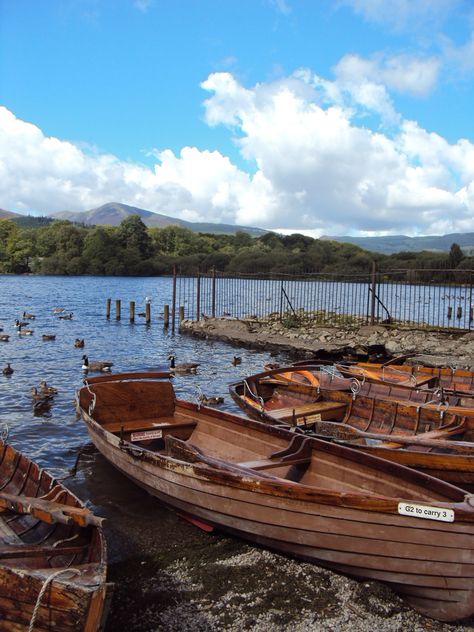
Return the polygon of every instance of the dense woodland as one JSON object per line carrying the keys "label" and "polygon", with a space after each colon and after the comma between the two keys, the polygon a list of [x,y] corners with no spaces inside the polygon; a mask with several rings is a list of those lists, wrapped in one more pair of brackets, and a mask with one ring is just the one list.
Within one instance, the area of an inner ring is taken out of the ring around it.
{"label": "dense woodland", "polygon": [[[474,269],[474,257],[466,257],[456,243],[452,245],[449,253],[419,252],[407,252],[390,255],[368,252],[355,245],[311,238],[298,234],[287,236],[271,233],[255,238],[244,232],[238,232],[234,235],[216,235],[208,233],[196,233],[182,227],[148,228],[137,215],[128,216],[119,226],[86,226],[64,221],[35,218],[23,223],[8,219],[0,219],[0,273],[24,273],[74,275],[123,275],[134,276],[171,274],[174,267],[181,274],[205,273],[213,269],[231,274],[251,274],[255,273],[276,274],[331,273],[351,276],[369,274],[375,261],[378,271],[389,277],[398,269],[413,269],[413,279],[408,273],[406,280],[427,282],[434,280],[432,270],[457,269],[456,281],[470,281],[468,270]],[[450,280],[451,273],[446,272],[445,277]]]}

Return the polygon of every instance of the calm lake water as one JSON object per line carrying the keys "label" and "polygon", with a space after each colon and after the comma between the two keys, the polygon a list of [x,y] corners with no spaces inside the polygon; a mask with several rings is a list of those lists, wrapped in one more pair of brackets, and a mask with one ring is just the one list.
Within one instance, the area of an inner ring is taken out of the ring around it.
{"label": "calm lake water", "polygon": [[[236,348],[225,343],[205,341],[165,330],[161,316],[164,304],[171,304],[172,278],[127,278],[26,276],[0,276],[0,326],[5,334],[10,334],[10,342],[0,342],[0,369],[10,362],[14,372],[11,376],[0,375],[0,432],[9,430],[8,441],[60,478],[73,467],[79,450],[83,451],[76,476],[66,483],[100,515],[107,518],[105,530],[109,545],[111,579],[117,584],[107,630],[146,630],[134,609],[133,599],[122,609],[124,587],[133,584],[137,559],[154,551],[159,557],[164,549],[199,540],[205,564],[206,546],[213,546],[213,536],[204,535],[178,518],[118,473],[93,449],[82,421],[75,419],[74,392],[83,383],[82,356],[85,352],[91,360],[111,360],[115,371],[168,369],[168,355],[176,354],[176,362],[194,361],[201,363],[197,374],[178,376],[173,381],[178,397],[188,399],[196,398],[198,387],[207,395],[225,396],[224,409],[238,411],[227,392],[228,383],[261,370],[271,354]],[[32,407],[31,389],[44,379],[59,390],[47,416],[36,416]],[[146,325],[143,318],[137,316],[134,324],[129,323],[128,302],[136,300],[136,312],[144,311],[146,296],[152,299],[152,324]],[[19,336],[14,322],[25,311],[36,315],[27,327],[33,330],[32,336]],[[106,319],[106,298],[122,299],[122,321],[116,321],[114,309],[110,320]],[[72,320],[62,320],[52,311],[60,306],[73,315]],[[85,338],[85,349],[74,348],[75,338]],[[235,366],[231,363],[234,355],[242,356],[242,364]],[[42,334],[54,334],[54,341],[42,341]]]}

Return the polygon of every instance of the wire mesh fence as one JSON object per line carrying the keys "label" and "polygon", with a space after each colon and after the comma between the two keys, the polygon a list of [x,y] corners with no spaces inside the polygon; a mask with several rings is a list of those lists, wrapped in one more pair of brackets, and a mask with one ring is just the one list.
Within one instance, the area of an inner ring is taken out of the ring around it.
{"label": "wire mesh fence", "polygon": [[423,328],[471,330],[473,323],[472,270],[393,270],[389,272],[378,272],[374,268],[365,274],[349,275],[326,274],[286,275],[230,275],[216,271],[191,277],[175,275],[174,305],[179,305],[181,317],[197,321],[204,317],[220,317],[285,321],[289,324],[301,325],[308,322],[329,326],[345,326],[384,323]]}

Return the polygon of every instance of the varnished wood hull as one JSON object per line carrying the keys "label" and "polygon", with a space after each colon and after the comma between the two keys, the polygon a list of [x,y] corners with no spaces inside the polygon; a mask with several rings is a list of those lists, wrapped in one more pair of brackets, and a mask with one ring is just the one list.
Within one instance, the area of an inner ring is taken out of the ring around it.
{"label": "varnished wood hull", "polygon": [[[408,469],[343,447],[306,437],[299,437],[285,430],[184,402],[177,402],[172,416],[168,405],[165,416],[147,415],[153,433],[168,432],[165,448],[152,448],[152,438],[143,444],[132,439],[129,427],[137,428],[138,419],[127,422],[127,414],[122,414],[115,425],[110,414],[105,423],[100,417],[101,382],[79,391],[78,406],[93,441],[105,458],[132,480],[165,503],[202,521],[244,538],[359,578],[372,578],[386,582],[420,612],[437,619],[449,621],[466,617],[474,613],[474,509],[464,498],[464,491]],[[402,515],[399,503],[404,501],[423,507],[441,507],[454,512],[454,521],[449,523]],[[172,425],[187,420],[195,424],[186,439],[176,441],[182,451],[176,454],[170,451],[175,442]],[[95,393],[97,408],[89,412],[91,389]],[[126,383],[122,382],[116,386],[125,403]],[[150,399],[150,392],[141,384],[141,394]],[[304,453],[305,459],[288,459]],[[133,400],[136,408],[138,395],[135,389]],[[296,443],[299,450],[291,452]]]}
{"label": "varnished wood hull", "polygon": [[[0,631],[27,632],[32,621],[34,632],[95,632],[102,629],[105,619],[107,585],[106,580],[106,546],[101,527],[91,525],[83,527],[77,524],[50,523],[24,508],[20,510],[0,509]],[[18,498],[21,505],[22,498],[39,499],[45,495],[51,500],[69,507],[82,509],[83,505],[72,493],[29,459],[10,446],[0,441],[0,494]]]}

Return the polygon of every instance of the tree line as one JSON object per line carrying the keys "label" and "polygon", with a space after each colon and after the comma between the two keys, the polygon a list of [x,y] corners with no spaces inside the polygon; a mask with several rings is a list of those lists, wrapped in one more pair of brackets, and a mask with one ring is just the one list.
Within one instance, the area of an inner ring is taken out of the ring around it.
{"label": "tree line", "polygon": [[256,238],[243,231],[230,235],[194,232],[182,227],[173,225],[162,228],[147,228],[138,215],[132,215],[123,220],[119,226],[88,226],[64,220],[49,220],[38,218],[22,224],[9,219],[0,219],[0,273],[76,275],[143,276],[168,275],[175,269],[182,274],[206,273],[213,269],[231,274],[282,274],[327,273],[345,275],[368,275],[375,261],[378,272],[389,278],[396,278],[397,270],[411,270],[404,280],[426,283],[433,279],[433,269],[440,270],[435,280],[449,280],[453,269],[466,278],[455,277],[457,281],[466,281],[470,270],[474,269],[474,257],[466,257],[457,244],[453,244],[449,253],[417,252],[404,252],[391,255],[370,252],[351,244],[313,238],[297,234],[285,236],[270,232]]}

